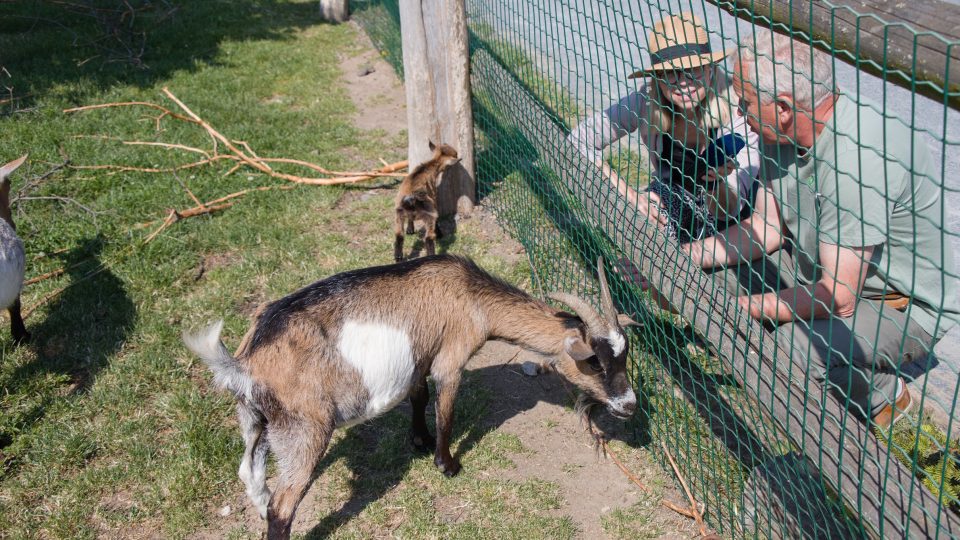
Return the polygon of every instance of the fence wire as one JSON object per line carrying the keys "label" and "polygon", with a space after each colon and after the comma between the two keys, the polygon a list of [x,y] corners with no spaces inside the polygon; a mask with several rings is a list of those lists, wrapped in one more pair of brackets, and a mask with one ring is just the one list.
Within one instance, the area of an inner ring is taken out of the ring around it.
{"label": "fence wire", "polygon": [[[635,421],[640,444],[667,444],[715,530],[729,537],[960,536],[960,462],[954,430],[960,359],[952,329],[960,318],[954,246],[959,244],[956,136],[960,121],[946,94],[940,102],[919,97],[915,89],[892,87],[882,63],[872,62],[879,80],[837,60],[858,58],[853,50],[814,50],[804,33],[782,24],[778,30],[797,39],[772,37],[763,18],[736,19],[707,2],[590,0],[583,2],[467,0],[479,197],[527,250],[537,287],[597,297],[593,263],[601,254],[610,265],[613,292],[620,307],[645,325],[632,336],[632,377],[643,405]],[[354,2],[354,15],[392,64],[401,72],[399,13],[395,0]],[[760,322],[746,310],[749,295],[768,309]],[[913,406],[891,427],[883,415],[907,403]],[[744,143],[712,158],[711,142]]]}

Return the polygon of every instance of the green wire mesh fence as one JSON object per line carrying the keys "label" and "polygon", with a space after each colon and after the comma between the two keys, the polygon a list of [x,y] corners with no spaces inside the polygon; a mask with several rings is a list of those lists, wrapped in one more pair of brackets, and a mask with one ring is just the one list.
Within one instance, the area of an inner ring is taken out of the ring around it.
{"label": "green wire mesh fence", "polygon": [[[642,444],[664,443],[676,459],[715,531],[730,537],[960,536],[960,464],[954,426],[959,358],[953,327],[960,320],[954,248],[958,240],[957,140],[960,118],[949,106],[958,96],[932,83],[921,83],[887,61],[859,57],[860,37],[814,35],[813,46],[801,22],[773,25],[797,41],[771,36],[769,19],[745,8],[740,20],[706,1],[582,2],[467,0],[479,197],[528,251],[536,288],[595,294],[594,260],[603,255],[619,307],[645,324],[633,337],[633,380],[643,403],[636,427]],[[353,13],[392,64],[401,70],[399,14],[396,1],[355,2]],[[913,33],[914,67],[932,38],[946,46],[945,70],[957,52],[938,35]],[[767,318],[748,315],[746,297],[762,294]],[[904,25],[880,25],[872,16],[873,34],[913,32]],[[835,18],[853,11],[824,2],[816,4]],[[910,410],[892,426],[885,414],[898,411],[910,401]],[[876,78],[839,61],[853,59],[881,76]],[[712,141],[744,145],[716,153]]]}

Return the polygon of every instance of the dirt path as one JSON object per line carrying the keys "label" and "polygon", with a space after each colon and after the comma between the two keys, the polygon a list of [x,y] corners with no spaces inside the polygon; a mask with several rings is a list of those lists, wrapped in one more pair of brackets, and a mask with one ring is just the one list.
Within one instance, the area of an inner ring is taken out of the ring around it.
{"label": "dirt path", "polygon": [[[468,369],[480,372],[480,383],[496,395],[499,408],[480,421],[518,437],[531,452],[512,456],[516,468],[505,473],[506,478],[534,477],[560,485],[566,502],[559,511],[575,520],[582,538],[593,539],[619,537],[637,538],[637,531],[629,530],[610,536],[602,526],[602,517],[619,509],[632,514],[632,523],[641,523],[646,538],[691,538],[697,536],[695,524],[690,520],[658,505],[661,498],[681,503],[682,495],[673,487],[673,483],[643,449],[615,445],[617,456],[641,482],[652,490],[653,495],[645,494],[609,459],[599,453],[581,421],[570,408],[571,399],[564,381],[552,372],[529,378],[520,367],[526,362],[539,362],[538,356],[506,343],[489,342],[471,360]],[[615,441],[632,439],[625,425],[598,411],[593,415],[606,436]]]}

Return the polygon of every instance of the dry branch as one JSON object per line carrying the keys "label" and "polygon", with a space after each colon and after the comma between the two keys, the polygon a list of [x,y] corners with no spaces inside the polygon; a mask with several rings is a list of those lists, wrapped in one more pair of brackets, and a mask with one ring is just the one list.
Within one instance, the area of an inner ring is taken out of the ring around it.
{"label": "dry branch", "polygon": [[[161,119],[168,117],[188,122],[202,127],[210,138],[213,147],[210,151],[195,147],[174,143],[139,141],[120,141],[127,145],[153,146],[201,154],[205,159],[194,162],[167,168],[126,166],[122,165],[86,165],[72,166],[77,169],[109,170],[117,172],[140,172],[157,173],[172,172],[197,167],[221,160],[232,160],[238,163],[227,172],[227,176],[236,171],[240,166],[245,165],[274,178],[296,183],[312,185],[332,185],[349,184],[380,177],[396,177],[404,175],[396,172],[407,167],[407,160],[387,165],[377,170],[357,172],[331,171],[319,165],[300,160],[288,158],[261,158],[246,141],[231,140],[193,111],[167,88],[163,88],[162,92],[186,114],[178,113],[158,104],[139,101],[110,103],[65,109],[65,113],[77,112],[116,107],[142,106],[157,110],[162,113],[154,118],[158,131]],[[284,163],[304,167],[330,176],[328,177],[307,177],[275,171],[269,163]],[[221,144],[229,152],[220,153]]]}
{"label": "dry branch", "polygon": [[27,280],[22,284],[25,286],[31,285],[41,281],[62,275],[65,271],[64,267],[55,270]]}
{"label": "dry branch", "polygon": [[701,536],[707,536],[707,530],[701,514],[698,508],[698,505],[676,463],[664,441],[661,440],[661,445],[676,475],[679,480],[684,491],[691,505],[691,509],[694,514],[694,518],[698,525]]}
{"label": "dry branch", "polygon": [[215,212],[231,207],[234,204],[231,202],[218,205],[208,205],[195,207],[182,211],[178,211],[174,209],[170,210],[168,216],[164,220],[161,226],[154,231],[144,240],[144,244],[149,243],[164,230],[171,225],[182,219]]}
{"label": "dry branch", "polygon": [[[178,106],[183,114],[154,103],[139,101],[109,103],[64,109],[64,113],[70,113],[118,107],[147,107],[161,112],[154,119],[159,132],[161,119],[168,117],[201,126],[211,139],[212,150],[176,143],[145,141],[126,141],[108,136],[96,136],[103,139],[119,140],[122,144],[136,146],[150,146],[203,155],[204,159],[171,167],[141,167],[111,164],[95,165],[70,165],[73,169],[102,170],[122,172],[172,173],[197,206],[183,210],[170,209],[160,225],[144,239],[144,244],[149,243],[170,226],[180,220],[229,208],[233,203],[227,201],[252,192],[273,189],[278,186],[266,186],[240,191],[203,203],[175,173],[224,160],[237,162],[225,174],[231,174],[243,166],[248,166],[271,177],[297,184],[320,185],[338,185],[355,183],[379,177],[393,177],[404,176],[399,171],[408,167],[406,160],[390,164],[382,161],[385,166],[373,171],[333,171],[309,162],[288,158],[261,158],[246,141],[232,140],[224,135],[192,110],[167,88],[163,88],[164,95]],[[282,163],[300,166],[325,174],[330,177],[306,177],[275,171],[269,163]],[[153,226],[158,219],[135,226],[139,228]],[[221,146],[229,151],[221,153]],[[286,186],[279,189],[287,189],[294,186]]]}

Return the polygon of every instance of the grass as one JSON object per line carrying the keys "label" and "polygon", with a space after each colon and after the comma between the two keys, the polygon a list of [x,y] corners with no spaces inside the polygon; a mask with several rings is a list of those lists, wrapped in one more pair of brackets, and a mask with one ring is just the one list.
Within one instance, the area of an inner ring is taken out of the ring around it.
{"label": "grass", "polygon": [[[241,448],[230,399],[210,389],[208,372],[181,347],[180,331],[223,316],[228,347],[237,345],[257,304],[344,269],[390,262],[390,196],[383,190],[364,196],[371,187],[394,185],[390,180],[359,187],[302,187],[249,194],[223,213],[180,221],[147,245],[143,241],[152,229],[136,225],[164,217],[169,209],[194,206],[174,175],[64,169],[46,178],[30,195],[62,199],[20,199],[13,212],[28,253],[28,278],[64,267],[64,275],[26,287],[22,302],[29,307],[60,291],[26,320],[35,341],[15,350],[4,331],[0,348],[0,536],[13,538],[184,537],[211,525],[220,505],[244,504],[235,471]],[[103,41],[101,20],[65,12],[59,3],[29,2],[0,4],[1,83],[12,88],[12,100],[0,102],[3,160],[30,153],[29,162],[14,176],[14,192],[62,163],[168,166],[185,161],[184,155],[160,149],[128,146],[90,135],[208,145],[202,132],[166,119],[158,132],[142,110],[119,109],[63,114],[64,108],[116,101],[164,101],[160,89],[167,87],[230,138],[248,141],[260,155],[305,159],[333,169],[366,169],[405,157],[405,140],[381,131],[360,132],[350,124],[354,106],[339,83],[338,57],[358,53],[356,29],[351,27],[320,24],[315,1],[215,1],[132,3],[134,7],[154,6],[135,21],[131,35],[146,35],[144,54],[124,57],[124,42]],[[406,447],[407,417],[399,410],[378,421],[340,433],[324,463],[329,470],[317,485],[325,505],[312,518],[319,524],[308,536],[363,537],[386,530],[407,536],[480,537],[573,537],[577,527],[560,513],[538,514],[536,508],[556,508],[563,500],[554,484],[499,479],[495,472],[513,466],[509,456],[525,451],[516,439],[500,432],[457,431],[466,473],[456,482],[445,482],[427,458],[414,457]],[[277,182],[247,169],[225,176],[228,166],[216,165],[177,175],[201,200]],[[465,225],[447,249],[469,255],[493,272],[522,285],[529,284],[526,264],[507,262],[484,238]],[[491,398],[468,379],[457,412],[469,419],[485,410]],[[240,526],[222,533],[231,538],[258,537],[259,531]]]}

